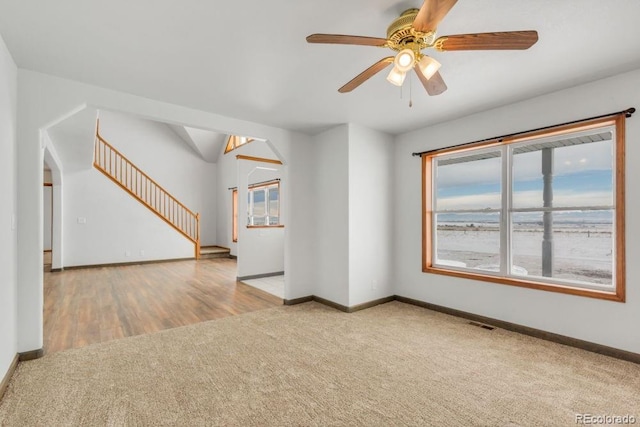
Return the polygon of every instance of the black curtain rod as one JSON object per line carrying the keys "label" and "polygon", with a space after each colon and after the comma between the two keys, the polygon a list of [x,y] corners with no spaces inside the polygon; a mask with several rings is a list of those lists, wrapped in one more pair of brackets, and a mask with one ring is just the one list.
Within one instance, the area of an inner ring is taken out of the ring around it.
{"label": "black curtain rod", "polygon": [[[282,181],[281,180],[280,178],[276,178],[278,179],[274,179],[260,182],[252,184],[249,184],[249,188],[261,185],[270,183]],[[230,190],[234,190],[238,188],[236,187],[231,187],[227,189]]]}
{"label": "black curtain rod", "polygon": [[[504,138],[511,137],[527,133],[534,132],[577,123],[613,116],[624,113],[627,118],[630,118],[635,113],[636,109],[632,107],[628,109],[613,113],[596,116],[585,119],[582,119],[534,129],[522,132],[518,132],[490,138],[475,141],[446,147],[445,148],[460,148],[477,144],[484,142],[496,140],[501,143]],[[421,152],[416,152],[412,153],[412,156],[421,156],[442,150],[443,148],[437,148],[439,149],[429,150]]]}

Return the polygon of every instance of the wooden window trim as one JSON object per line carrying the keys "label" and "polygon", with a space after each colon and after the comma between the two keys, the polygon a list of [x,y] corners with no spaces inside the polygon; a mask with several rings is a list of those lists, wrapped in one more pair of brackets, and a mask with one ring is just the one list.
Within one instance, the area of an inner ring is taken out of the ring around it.
{"label": "wooden window trim", "polygon": [[[625,234],[625,113],[550,128],[538,131],[526,132],[499,140],[492,140],[459,148],[452,147],[434,151],[427,155],[422,155],[422,255],[422,272],[515,286],[619,302],[625,302],[626,297],[625,284],[626,277]],[[433,159],[444,154],[459,153],[494,146],[500,146],[531,139],[588,130],[609,125],[616,128],[615,153],[615,235],[616,255],[615,274],[616,282],[613,292],[575,287],[569,285],[549,284],[542,281],[521,279],[471,272],[452,270],[432,265],[433,255],[432,251],[433,229],[432,183]]]}
{"label": "wooden window trim", "polygon": [[280,189],[280,180],[278,179],[273,179],[275,180],[263,182],[258,184],[249,185],[248,188],[251,190],[259,189],[265,187],[273,186],[273,185],[277,184],[278,188],[279,191]]}
{"label": "wooden window trim", "polygon": [[232,194],[232,242],[238,242],[238,193],[237,189],[233,189]]}
{"label": "wooden window trim", "polygon": [[[232,192],[232,241],[237,243],[238,239],[238,191],[235,187]],[[273,186],[277,184],[278,192],[279,196],[281,195],[280,188],[280,179],[270,181],[253,185],[249,185],[248,188],[250,190],[260,189],[260,188]],[[246,227],[247,229],[258,228],[284,228],[284,224],[279,224],[275,225],[262,225],[258,226],[254,225],[247,225]],[[280,212],[280,197],[278,200],[278,209]]]}
{"label": "wooden window trim", "polygon": [[237,155],[236,158],[239,160],[245,160],[259,162],[277,164],[282,165],[282,163],[280,160],[264,158],[252,156],[241,155]]}

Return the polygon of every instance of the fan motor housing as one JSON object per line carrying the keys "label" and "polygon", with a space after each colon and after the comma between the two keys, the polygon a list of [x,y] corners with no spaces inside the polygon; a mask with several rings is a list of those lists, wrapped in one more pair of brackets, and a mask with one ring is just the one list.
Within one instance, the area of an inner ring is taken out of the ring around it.
{"label": "fan motor housing", "polygon": [[420,32],[414,29],[412,25],[420,9],[413,8],[405,11],[389,25],[387,31],[388,47],[394,50],[399,51],[408,48],[418,52],[422,49],[432,46],[436,35],[435,30],[427,33]]}

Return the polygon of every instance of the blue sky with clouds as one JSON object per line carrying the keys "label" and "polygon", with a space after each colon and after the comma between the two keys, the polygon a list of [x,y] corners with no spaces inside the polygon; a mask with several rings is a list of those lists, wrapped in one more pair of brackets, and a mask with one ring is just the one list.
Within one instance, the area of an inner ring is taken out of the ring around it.
{"label": "blue sky with clouds", "polygon": [[[558,148],[554,149],[554,174],[553,178],[554,206],[558,207],[589,206],[612,206],[613,200],[612,141],[601,142]],[[498,157],[468,162],[439,166],[437,172],[437,190],[438,210],[446,210],[500,208],[501,159]],[[541,151],[514,155],[513,175],[514,181],[513,208],[529,208],[542,207],[543,178],[541,171]]]}

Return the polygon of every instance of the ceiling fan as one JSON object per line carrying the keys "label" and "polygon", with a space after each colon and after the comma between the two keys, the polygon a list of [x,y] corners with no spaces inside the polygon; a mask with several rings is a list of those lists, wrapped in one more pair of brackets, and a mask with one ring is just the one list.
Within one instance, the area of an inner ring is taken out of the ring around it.
{"label": "ceiling fan", "polygon": [[437,26],[458,0],[425,0],[421,8],[408,9],[392,22],[387,30],[387,38],[329,34],[311,34],[306,39],[308,43],[360,45],[389,48],[399,53],[394,56],[385,57],[368,68],[338,90],[343,93],[352,91],[374,75],[393,64],[393,68],[386,79],[394,85],[401,86],[408,72],[413,69],[429,95],[438,95],[448,89],[439,72],[440,63],[422,52],[423,49],[432,48],[440,51],[487,50],[526,50],[538,41],[537,31],[517,31],[464,34],[436,37]]}

